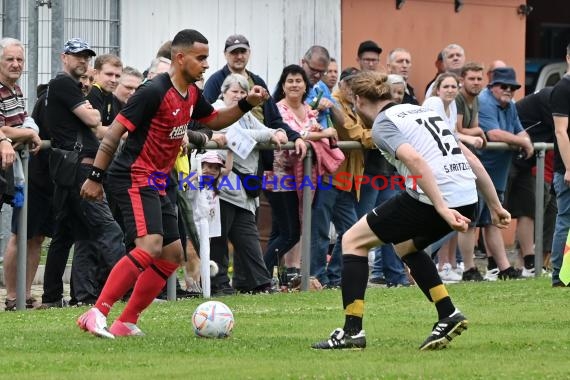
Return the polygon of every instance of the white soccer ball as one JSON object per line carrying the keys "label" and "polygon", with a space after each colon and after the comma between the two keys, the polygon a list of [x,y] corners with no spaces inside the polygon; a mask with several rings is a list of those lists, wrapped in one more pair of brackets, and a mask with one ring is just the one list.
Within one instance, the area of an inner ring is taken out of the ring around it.
{"label": "white soccer ball", "polygon": [[223,303],[218,301],[208,301],[199,305],[194,312],[192,316],[192,324],[195,334],[201,337],[212,338],[224,338],[230,336],[234,325],[234,319],[233,314],[229,307]]}

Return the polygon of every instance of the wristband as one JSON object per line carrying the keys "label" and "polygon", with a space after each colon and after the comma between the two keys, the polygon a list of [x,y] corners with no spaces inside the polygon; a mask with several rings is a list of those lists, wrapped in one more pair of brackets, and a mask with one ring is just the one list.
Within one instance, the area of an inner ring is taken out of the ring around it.
{"label": "wristband", "polygon": [[92,169],[87,178],[93,181],[98,183],[102,183],[105,172],[105,171],[101,169],[94,166],[93,165]]}
{"label": "wristband", "polygon": [[239,100],[237,104],[240,110],[244,113],[246,113],[250,111],[254,108],[246,99],[247,98],[243,98]]}

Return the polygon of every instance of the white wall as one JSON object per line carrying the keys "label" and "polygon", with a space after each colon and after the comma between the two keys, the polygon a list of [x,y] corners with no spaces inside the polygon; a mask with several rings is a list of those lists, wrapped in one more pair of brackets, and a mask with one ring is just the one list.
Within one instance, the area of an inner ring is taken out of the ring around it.
{"label": "white wall", "polygon": [[152,0],[122,0],[121,5],[121,56],[125,64],[133,66],[142,70],[146,69],[162,43],[172,38],[179,30],[188,28],[198,30],[209,40],[210,54],[210,68],[206,74],[206,78],[225,64],[223,53],[225,39],[230,35],[236,33],[243,34],[249,39],[252,52],[248,69],[264,78],[272,91],[284,66],[293,63],[299,63],[301,57],[310,46],[316,44],[325,46],[333,57],[340,59],[341,16],[340,12],[341,0]]}

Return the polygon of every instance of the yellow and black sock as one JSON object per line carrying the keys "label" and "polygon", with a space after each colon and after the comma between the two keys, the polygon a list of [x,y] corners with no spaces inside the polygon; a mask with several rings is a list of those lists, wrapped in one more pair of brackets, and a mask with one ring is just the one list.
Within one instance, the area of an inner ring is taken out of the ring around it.
{"label": "yellow and black sock", "polygon": [[410,269],[411,274],[418,286],[430,301],[434,303],[438,312],[439,319],[447,317],[453,313],[455,308],[447,291],[440,278],[435,265],[427,253],[423,251],[417,251],[409,254],[403,257],[403,261],[407,264]]}
{"label": "yellow and black sock", "polygon": [[366,257],[349,254],[343,254],[342,291],[343,307],[345,311],[345,321],[344,330],[347,334],[352,335],[358,334],[362,328],[362,323],[364,308],[364,299],[368,278],[368,258]]}

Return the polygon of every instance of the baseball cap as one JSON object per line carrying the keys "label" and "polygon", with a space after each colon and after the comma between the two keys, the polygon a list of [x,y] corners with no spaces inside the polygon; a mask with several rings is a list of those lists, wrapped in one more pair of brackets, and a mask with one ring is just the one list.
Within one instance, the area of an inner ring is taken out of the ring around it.
{"label": "baseball cap", "polygon": [[213,151],[209,151],[202,155],[201,160],[202,163],[206,162],[209,163],[224,165],[223,161],[217,152]]}
{"label": "baseball cap", "polygon": [[343,70],[340,75],[340,79],[339,80],[341,81],[350,79],[360,71],[357,68],[353,67],[348,67]]}
{"label": "baseball cap", "polygon": [[77,54],[82,52],[86,52],[92,56],[96,56],[96,54],[85,41],[79,38],[73,38],[68,40],[64,45],[63,53],[68,54]]}
{"label": "baseball cap", "polygon": [[363,41],[359,46],[357,54],[360,57],[362,53],[367,52],[374,52],[378,54],[381,54],[382,50],[382,48],[375,42],[371,40],[366,40],[368,41]]}
{"label": "baseball cap", "polygon": [[239,48],[248,49],[250,48],[249,42],[245,36],[238,34],[234,35],[232,35],[227,38],[225,43],[225,47],[224,51],[226,52],[230,52],[234,50]]}

